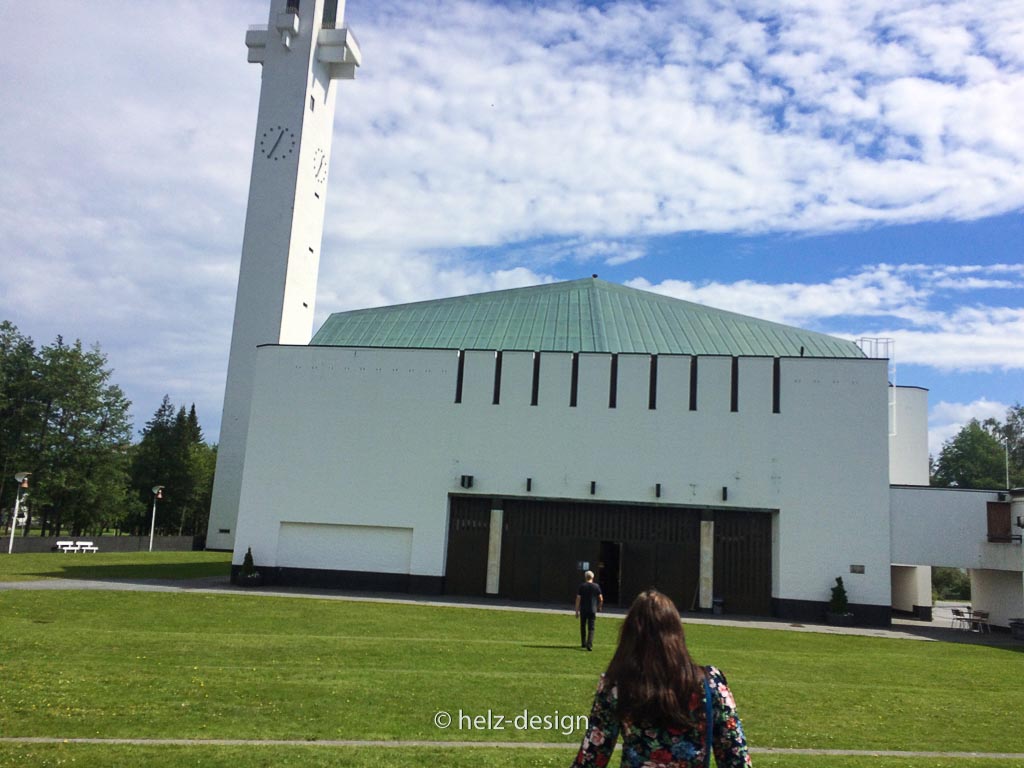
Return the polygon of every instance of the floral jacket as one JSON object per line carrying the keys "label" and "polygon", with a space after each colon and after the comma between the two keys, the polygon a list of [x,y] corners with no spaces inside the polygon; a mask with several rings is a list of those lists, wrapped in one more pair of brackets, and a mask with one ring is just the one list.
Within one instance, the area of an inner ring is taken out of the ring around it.
{"label": "floral jacket", "polygon": [[[654,728],[620,721],[617,714],[618,688],[602,674],[596,692],[588,729],[573,766],[602,768],[608,764],[620,733],[623,741],[622,766],[630,768],[703,768],[705,754],[705,708],[703,691],[691,697],[690,708],[694,715],[695,725],[687,728]],[[734,700],[723,674],[714,667],[706,667],[713,700],[713,750],[718,768],[744,768],[752,765]]]}

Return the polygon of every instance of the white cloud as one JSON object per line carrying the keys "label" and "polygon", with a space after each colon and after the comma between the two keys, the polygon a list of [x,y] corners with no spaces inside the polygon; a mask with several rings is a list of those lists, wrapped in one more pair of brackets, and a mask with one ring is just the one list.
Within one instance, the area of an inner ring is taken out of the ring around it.
{"label": "white cloud", "polygon": [[[1021,280],[989,280],[987,273],[1003,275],[1017,273],[1019,265],[905,266],[875,265],[825,283],[757,283],[747,280],[730,283],[711,282],[699,285],[686,281],[666,280],[654,285],[641,277],[627,282],[631,286],[773,321],[819,329],[850,338],[885,337],[894,339],[897,364],[918,364],[944,371],[1024,370],[1024,309],[1017,307],[940,305],[939,294],[951,288],[960,294],[979,289],[1006,288],[1021,290]],[[980,275],[964,278],[963,274]]]}

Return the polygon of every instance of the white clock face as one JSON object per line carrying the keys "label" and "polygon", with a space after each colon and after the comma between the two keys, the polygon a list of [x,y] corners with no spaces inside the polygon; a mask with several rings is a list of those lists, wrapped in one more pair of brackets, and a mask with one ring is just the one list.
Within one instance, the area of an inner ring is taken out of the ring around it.
{"label": "white clock face", "polygon": [[259,151],[267,158],[275,161],[283,159],[293,154],[297,145],[297,139],[294,133],[288,128],[279,125],[270,127],[263,131],[259,140]]}
{"label": "white clock face", "polygon": [[317,148],[313,157],[313,173],[316,181],[323,183],[326,179],[328,168],[327,156],[323,149]]}

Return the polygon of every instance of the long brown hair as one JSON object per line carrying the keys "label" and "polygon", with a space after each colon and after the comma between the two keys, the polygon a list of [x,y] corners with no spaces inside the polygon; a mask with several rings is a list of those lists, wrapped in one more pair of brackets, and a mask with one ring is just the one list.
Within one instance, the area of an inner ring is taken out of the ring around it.
{"label": "long brown hair", "polygon": [[663,594],[653,589],[641,593],[634,601],[621,627],[619,643],[607,669],[606,677],[617,685],[619,717],[630,722],[663,726],[684,726],[692,723],[691,700],[694,694],[700,695],[704,672],[692,659],[687,650],[681,618],[673,602]]}

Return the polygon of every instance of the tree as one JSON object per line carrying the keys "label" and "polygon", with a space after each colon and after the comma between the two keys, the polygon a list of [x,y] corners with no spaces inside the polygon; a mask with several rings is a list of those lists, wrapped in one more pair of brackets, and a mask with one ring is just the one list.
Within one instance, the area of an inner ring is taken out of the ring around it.
{"label": "tree", "polygon": [[[53,344],[37,349],[9,321],[0,323],[0,448],[3,452],[4,480],[15,469],[32,472],[31,510],[41,524],[41,534],[67,527],[73,536],[100,525],[104,519],[121,513],[125,503],[127,447],[130,439],[129,403],[118,386],[111,383],[107,360],[97,345],[86,350],[78,340],[69,345],[59,335]],[[5,496],[11,493],[3,486]]]}
{"label": "tree", "polygon": [[1018,403],[1008,408],[1005,422],[1001,423],[997,420],[992,418],[986,419],[982,426],[999,441],[1003,449],[1004,473],[1003,477],[1005,483],[1007,469],[1009,473],[1009,487],[1017,487],[1024,486],[1024,405]]}
{"label": "tree", "polygon": [[22,335],[14,325],[7,321],[0,321],[0,469],[0,508],[5,509],[13,506],[15,491],[12,476],[16,471],[27,471],[30,465],[24,438],[32,431],[38,405],[34,398],[36,369],[36,352],[32,340]]}
{"label": "tree", "polygon": [[951,439],[944,444],[935,465],[932,484],[938,486],[983,489],[1001,488],[1005,486],[1005,476],[1004,449],[1001,441],[979,423],[977,419],[972,419]]}
{"label": "tree", "polygon": [[[215,450],[205,443],[194,405],[187,412],[183,406],[176,410],[169,397],[165,395],[161,404],[142,432],[139,444],[133,449],[131,467],[132,485],[136,496],[148,509],[152,501],[152,486],[164,485],[163,499],[158,509],[156,527],[162,534],[196,534],[205,530],[215,462]],[[149,519],[144,517],[139,531],[147,529]]]}

